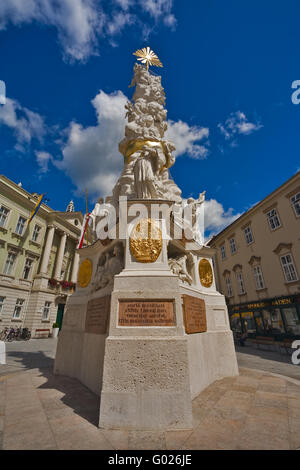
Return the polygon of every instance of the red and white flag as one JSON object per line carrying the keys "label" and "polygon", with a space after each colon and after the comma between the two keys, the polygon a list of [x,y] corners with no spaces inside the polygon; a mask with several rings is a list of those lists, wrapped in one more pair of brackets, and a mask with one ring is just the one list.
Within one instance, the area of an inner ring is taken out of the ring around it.
{"label": "red and white flag", "polygon": [[78,244],[76,248],[78,249],[82,248],[83,243],[85,234],[86,232],[89,221],[90,213],[88,213],[84,215],[84,217],[81,232]]}

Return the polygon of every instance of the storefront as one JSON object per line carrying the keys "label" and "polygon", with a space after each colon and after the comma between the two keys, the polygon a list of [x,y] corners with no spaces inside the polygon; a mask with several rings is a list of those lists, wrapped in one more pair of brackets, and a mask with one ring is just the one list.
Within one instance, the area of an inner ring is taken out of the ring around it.
{"label": "storefront", "polygon": [[296,296],[288,296],[263,300],[265,301],[250,302],[246,304],[241,304],[232,306],[228,306],[231,328],[233,332],[240,333],[248,332],[249,337],[262,336],[271,336],[279,339],[288,338],[300,338],[300,295]]}

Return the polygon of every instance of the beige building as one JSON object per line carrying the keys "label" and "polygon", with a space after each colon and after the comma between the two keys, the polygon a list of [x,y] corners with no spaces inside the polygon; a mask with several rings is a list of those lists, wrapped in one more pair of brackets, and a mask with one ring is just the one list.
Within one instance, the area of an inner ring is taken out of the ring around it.
{"label": "beige building", "polygon": [[247,330],[250,335],[263,335],[300,337],[300,171],[264,199],[246,212],[225,229],[210,240],[209,245],[217,250],[214,260],[218,289],[226,296],[232,329],[240,331]]}
{"label": "beige building", "polygon": [[70,203],[66,212],[56,212],[42,202],[37,214],[28,226],[28,219],[38,200],[38,194],[31,194],[4,176],[0,176],[0,331],[7,327],[26,327],[31,331],[32,337],[47,336],[52,332],[52,324],[57,321],[61,324],[65,304],[68,297],[74,290],[77,277],[79,254],[75,252],[81,230],[83,216],[81,212],[74,212],[74,205]]}

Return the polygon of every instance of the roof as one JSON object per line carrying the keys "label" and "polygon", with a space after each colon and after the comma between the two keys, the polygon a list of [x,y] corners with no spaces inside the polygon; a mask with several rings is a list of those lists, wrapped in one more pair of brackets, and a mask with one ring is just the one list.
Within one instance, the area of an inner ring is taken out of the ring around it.
{"label": "roof", "polygon": [[[50,216],[55,217],[62,222],[70,226],[68,227],[76,232],[81,230],[77,227],[73,227],[67,219],[71,218],[78,217],[82,223],[83,219],[83,215],[81,211],[72,212],[60,211],[55,211],[46,204],[42,202],[40,209]],[[17,184],[8,178],[4,175],[0,175],[0,182],[10,186],[21,196],[22,196],[28,200],[33,204],[36,204],[37,198],[31,193],[30,193],[22,187]]]}

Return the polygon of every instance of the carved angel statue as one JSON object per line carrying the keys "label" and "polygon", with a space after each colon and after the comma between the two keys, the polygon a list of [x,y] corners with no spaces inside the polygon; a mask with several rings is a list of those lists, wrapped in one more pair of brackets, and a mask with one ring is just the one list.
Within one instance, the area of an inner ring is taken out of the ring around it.
{"label": "carved angel statue", "polygon": [[193,280],[188,271],[186,261],[187,263],[187,255],[184,255],[177,258],[169,258],[168,263],[171,270],[174,274],[179,276],[180,280],[189,284],[193,284]]}
{"label": "carved angel statue", "polygon": [[114,247],[112,252],[107,252],[100,255],[96,270],[96,272],[92,290],[94,292],[103,288],[112,283],[115,275],[120,273],[124,267],[124,262],[123,247],[121,243],[117,243]]}

